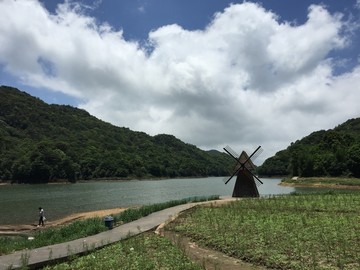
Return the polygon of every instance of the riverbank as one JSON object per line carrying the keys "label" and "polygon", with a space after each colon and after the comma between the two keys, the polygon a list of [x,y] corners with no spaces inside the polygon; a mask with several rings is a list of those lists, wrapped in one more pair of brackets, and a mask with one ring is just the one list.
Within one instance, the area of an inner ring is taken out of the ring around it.
{"label": "riverbank", "polygon": [[113,215],[118,214],[122,212],[128,208],[112,208],[110,209],[93,211],[78,213],[69,215],[63,218],[56,220],[45,220],[45,227],[37,227],[37,222],[35,219],[34,223],[30,224],[6,225],[0,225],[0,235],[7,235],[12,234],[27,233],[31,231],[38,230],[43,228],[54,227],[64,225],[79,220],[84,220],[89,218],[100,217],[104,217],[108,215]]}
{"label": "riverbank", "polygon": [[103,182],[128,182],[133,181],[131,182],[142,181],[157,181],[166,180],[189,179],[193,179],[210,178],[215,176],[195,176],[189,177],[191,176],[185,177],[187,176],[179,177],[159,177],[149,176],[147,177],[143,177],[141,178],[137,177],[115,178],[117,177],[105,178],[96,178],[85,180],[84,179],[80,180],[72,181],[74,182],[64,179],[58,179],[47,182],[40,183],[16,182],[12,182],[12,180],[0,180],[0,186],[5,185],[41,185],[64,184],[73,184],[80,183]]}
{"label": "riverbank", "polygon": [[343,178],[321,177],[294,177],[292,178],[286,178],[282,180],[279,184],[280,186],[299,187],[321,188],[340,189],[347,189],[360,190],[360,178]]}
{"label": "riverbank", "polygon": [[[101,209],[109,209],[119,207],[135,207],[141,205],[148,205],[186,198],[216,195],[223,196],[228,196],[232,194],[234,182],[224,185],[222,176],[209,178],[170,179],[164,180],[126,181],[122,182],[112,181],[98,182],[100,181],[82,183],[70,184],[30,185],[6,185],[0,186],[0,225],[27,224],[37,223],[37,210],[39,206],[43,207],[47,216],[48,221],[57,220],[75,213],[93,211]],[[259,192],[261,196],[284,194],[290,194],[296,190],[290,187],[282,187],[278,185],[281,179],[274,179],[260,178],[265,183],[259,187]]]}

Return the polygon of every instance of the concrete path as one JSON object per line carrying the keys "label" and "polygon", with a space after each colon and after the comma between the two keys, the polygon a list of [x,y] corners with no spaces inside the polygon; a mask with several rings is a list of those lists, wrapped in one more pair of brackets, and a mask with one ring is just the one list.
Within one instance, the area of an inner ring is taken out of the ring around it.
{"label": "concrete path", "polygon": [[[187,204],[179,205],[156,212],[132,222],[115,227],[111,230],[105,231],[99,234],[63,243],[38,248],[30,250],[25,250],[17,251],[11,254],[0,256],[0,270],[17,269],[21,267],[26,266],[31,269],[40,267],[45,265],[52,261],[66,258],[73,255],[78,255],[103,246],[116,242],[152,229],[176,216],[183,211],[189,209],[199,203],[189,203]],[[201,202],[204,203],[211,203],[209,202]]]}

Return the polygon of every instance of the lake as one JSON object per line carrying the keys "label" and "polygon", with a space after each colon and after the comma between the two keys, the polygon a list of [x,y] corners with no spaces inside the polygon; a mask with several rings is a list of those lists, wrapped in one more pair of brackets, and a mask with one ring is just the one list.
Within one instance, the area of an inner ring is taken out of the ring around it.
{"label": "lake", "polygon": [[[234,185],[234,180],[225,185],[221,177],[207,177],[209,178],[152,180],[112,181],[95,181],[70,184],[16,185],[0,185],[0,225],[15,224],[29,224],[37,222],[39,205],[45,209],[45,215],[48,220],[55,220],[66,216],[75,213],[106,209],[120,207],[128,207],[158,203],[197,196],[209,196],[214,195],[227,196],[231,196]],[[259,192],[262,196],[269,195],[288,194],[294,191],[304,191],[304,189],[299,189],[291,187],[285,187],[277,185],[281,179],[271,179],[261,178],[264,184],[259,187]]]}

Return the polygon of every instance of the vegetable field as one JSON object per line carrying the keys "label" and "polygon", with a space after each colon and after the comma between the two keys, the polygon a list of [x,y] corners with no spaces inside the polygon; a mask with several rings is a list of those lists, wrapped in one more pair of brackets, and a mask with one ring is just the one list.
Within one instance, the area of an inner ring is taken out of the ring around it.
{"label": "vegetable field", "polygon": [[213,205],[209,207],[200,206],[186,212],[176,220],[168,226],[168,230],[174,230],[189,236],[198,242],[237,258],[257,264],[279,269],[360,269],[360,193],[330,193],[328,194],[318,194],[298,195],[253,199],[243,199],[221,206]]}
{"label": "vegetable field", "polygon": [[152,233],[146,233],[125,240],[96,251],[82,257],[78,257],[73,260],[52,266],[45,267],[44,270],[48,270],[101,269],[135,270],[140,269],[142,270],[147,269],[198,270],[202,270],[201,266],[194,263],[184,254],[182,250],[173,245],[168,239],[158,236]]}

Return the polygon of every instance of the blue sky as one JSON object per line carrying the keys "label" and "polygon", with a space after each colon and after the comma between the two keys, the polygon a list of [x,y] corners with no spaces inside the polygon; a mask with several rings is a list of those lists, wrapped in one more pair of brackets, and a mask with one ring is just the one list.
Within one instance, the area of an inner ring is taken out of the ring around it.
{"label": "blue sky", "polygon": [[250,151],[261,144],[265,150],[262,159],[274,154],[296,140],[316,130],[332,128],[350,118],[359,117],[360,85],[360,0],[305,1],[289,0],[246,1],[200,0],[127,0],[55,1],[1,0],[0,5],[0,84],[14,86],[49,103],[68,104],[87,110],[94,116],[118,126],[123,126],[152,135],[163,133],[172,134],[184,141],[205,149],[221,149],[228,144],[238,151],[244,150]]}

